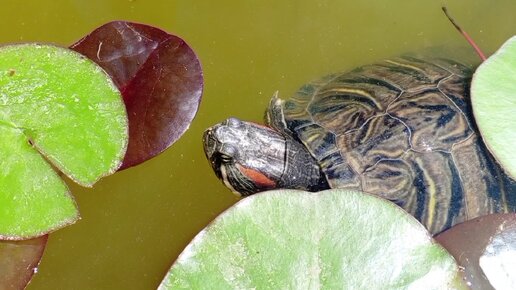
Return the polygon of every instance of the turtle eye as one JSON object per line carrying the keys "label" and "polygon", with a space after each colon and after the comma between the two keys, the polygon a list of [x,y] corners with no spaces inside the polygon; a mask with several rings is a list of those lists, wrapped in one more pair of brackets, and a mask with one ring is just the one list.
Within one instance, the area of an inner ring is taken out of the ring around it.
{"label": "turtle eye", "polygon": [[221,153],[220,152],[219,157],[221,161],[221,162],[226,163],[231,163],[232,159],[232,157],[227,155],[228,154]]}
{"label": "turtle eye", "polygon": [[221,149],[219,153],[220,153],[220,158],[222,162],[227,163],[231,162],[237,153],[237,149],[235,147],[228,144],[225,144]]}

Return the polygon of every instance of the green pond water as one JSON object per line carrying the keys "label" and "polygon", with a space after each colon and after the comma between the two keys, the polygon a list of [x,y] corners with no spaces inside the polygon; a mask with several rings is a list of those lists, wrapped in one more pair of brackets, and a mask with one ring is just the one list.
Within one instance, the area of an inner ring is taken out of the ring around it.
{"label": "green pond water", "polygon": [[18,1],[4,0],[0,11],[0,43],[35,41],[69,45],[97,27],[111,20],[128,20],[154,25],[184,38],[198,54],[204,69],[206,87],[198,115],[184,137],[163,154],[141,165],[115,174],[102,180],[90,190],[69,184],[80,208],[82,221],[52,234],[38,272],[27,289],[155,289],[174,260],[191,239],[218,214],[238,200],[217,180],[204,156],[201,140],[204,129],[230,116],[260,122],[270,97],[277,89],[282,97],[287,97],[305,82],[331,72],[348,69],[386,57],[435,46],[464,46],[465,42],[442,14],[441,5],[447,5],[451,13],[488,54],[516,32],[516,2],[512,0],[498,1],[401,1],[257,0],[211,1],[89,0]]}

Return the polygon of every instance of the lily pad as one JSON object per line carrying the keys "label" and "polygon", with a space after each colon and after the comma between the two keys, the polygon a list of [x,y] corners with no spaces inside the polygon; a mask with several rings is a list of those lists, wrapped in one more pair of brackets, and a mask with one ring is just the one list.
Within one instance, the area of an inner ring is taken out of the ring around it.
{"label": "lily pad", "polygon": [[129,118],[129,144],[122,168],[133,166],[152,158],[172,145],[188,128],[198,109],[201,98],[203,86],[203,77],[201,65],[193,50],[180,38],[152,26],[122,21],[117,21],[104,24],[70,47],[93,60],[109,73],[123,95]]}
{"label": "lily pad", "polygon": [[516,143],[516,106],[516,37],[511,37],[499,50],[480,65],[473,76],[471,88],[471,98],[475,119],[481,135],[487,146],[496,159],[502,166],[508,175],[516,179],[516,156],[514,153],[514,146]]}
{"label": "lily pad", "polygon": [[459,224],[436,236],[436,240],[442,245],[456,258],[459,265],[464,268],[464,276],[471,289],[512,289],[516,288],[516,248],[516,214],[511,213],[509,214],[493,214],[476,218],[472,220]]}
{"label": "lily pad", "polygon": [[0,160],[0,238],[5,239],[25,239],[42,235],[74,222],[78,219],[77,207],[66,186],[54,169],[58,170],[81,185],[90,186],[103,176],[113,173],[119,168],[126,149],[127,139],[127,117],[119,91],[102,69],[85,57],[71,50],[50,45],[24,44],[0,47]]}
{"label": "lily pad", "polygon": [[34,239],[22,241],[0,241],[0,289],[24,289],[29,282],[33,275],[36,272],[47,242],[48,235],[47,235]]}
{"label": "lily pad", "polygon": [[460,288],[464,287],[455,261],[443,248],[434,242],[425,228],[412,217],[392,203],[371,195],[340,189],[334,189],[315,193],[291,190],[278,190],[261,193],[245,198],[215,219],[208,227],[199,233],[180,255],[158,289],[359,289],[389,289],[393,288],[436,289]]}

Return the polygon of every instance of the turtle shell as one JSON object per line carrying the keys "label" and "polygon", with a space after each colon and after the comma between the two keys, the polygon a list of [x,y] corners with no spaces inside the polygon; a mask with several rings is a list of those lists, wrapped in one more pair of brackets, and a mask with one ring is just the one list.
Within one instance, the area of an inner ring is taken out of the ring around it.
{"label": "turtle shell", "polygon": [[290,135],[304,144],[312,156],[316,159],[331,188],[352,188],[375,194],[393,201],[415,216],[433,233],[437,233],[459,222],[489,213],[514,211],[516,207],[516,185],[500,169],[486,149],[475,126],[469,99],[469,88],[472,72],[470,67],[453,61],[442,59],[423,59],[405,56],[361,67],[349,72],[333,74],[305,85],[288,101],[273,99],[267,114],[270,125]]}

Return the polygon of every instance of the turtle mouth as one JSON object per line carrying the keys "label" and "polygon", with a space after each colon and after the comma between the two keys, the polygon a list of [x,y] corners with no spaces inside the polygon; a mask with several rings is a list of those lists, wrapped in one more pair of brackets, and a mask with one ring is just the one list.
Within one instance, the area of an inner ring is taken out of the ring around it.
{"label": "turtle mouth", "polygon": [[214,127],[210,127],[204,132],[203,137],[203,145],[205,154],[208,160],[212,161],[212,156],[213,158],[215,151],[216,153],[217,143],[218,143],[213,133]]}
{"label": "turtle mouth", "polygon": [[220,178],[227,187],[235,194],[243,197],[248,196],[260,191],[253,181],[249,179],[245,175],[241,173],[236,164],[232,163],[233,164],[221,164],[218,174],[220,174],[219,178]]}
{"label": "turtle mouth", "polygon": [[206,130],[203,135],[203,144],[204,150],[206,157],[214,171],[216,175],[219,179],[222,177],[221,168],[223,166],[222,161],[220,157],[217,153],[218,143],[213,133],[215,127],[211,127]]}

